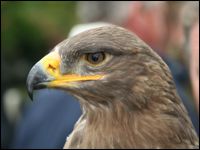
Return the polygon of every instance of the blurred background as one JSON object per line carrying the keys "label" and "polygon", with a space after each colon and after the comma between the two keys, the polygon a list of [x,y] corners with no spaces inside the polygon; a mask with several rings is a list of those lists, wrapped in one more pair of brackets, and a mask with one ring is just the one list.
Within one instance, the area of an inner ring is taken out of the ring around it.
{"label": "blurred background", "polygon": [[94,1],[70,2],[10,2],[2,1],[1,4],[1,148],[62,148],[66,138],[73,128],[74,124],[81,114],[81,110],[77,101],[72,97],[61,91],[52,90],[48,91],[42,90],[35,94],[34,103],[28,98],[26,87],[26,78],[32,66],[58,44],[59,42],[84,30],[104,25],[109,23],[121,26],[135,33],[149,45],[161,56],[171,69],[179,93],[188,112],[198,134],[199,134],[199,1],[186,1],[182,2],[176,1],[168,1],[156,2],[152,1],[144,2],[137,1],[119,2],[112,1],[108,2],[101,1],[97,2]]}

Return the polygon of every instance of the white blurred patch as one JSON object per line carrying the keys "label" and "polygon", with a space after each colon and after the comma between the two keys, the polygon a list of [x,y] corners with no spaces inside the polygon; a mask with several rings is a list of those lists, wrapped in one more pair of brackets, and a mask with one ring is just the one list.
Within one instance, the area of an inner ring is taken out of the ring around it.
{"label": "white blurred patch", "polygon": [[73,27],[70,32],[68,36],[69,37],[75,36],[76,35],[82,32],[92,29],[104,26],[112,25],[111,24],[103,22],[94,22],[96,23],[81,24],[79,24]]}
{"label": "white blurred patch", "polygon": [[6,116],[9,122],[14,123],[20,118],[20,107],[22,103],[22,97],[19,90],[18,90],[14,88],[10,88],[12,89],[8,89],[3,96],[3,105],[5,113]]}

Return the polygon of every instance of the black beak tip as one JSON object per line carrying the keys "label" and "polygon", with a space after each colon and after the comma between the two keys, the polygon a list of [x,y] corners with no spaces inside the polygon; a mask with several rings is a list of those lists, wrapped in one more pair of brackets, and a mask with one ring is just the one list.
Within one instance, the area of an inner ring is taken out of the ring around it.
{"label": "black beak tip", "polygon": [[30,82],[29,78],[28,77],[27,81],[26,85],[27,84],[28,95],[33,102],[33,88],[31,83]]}
{"label": "black beak tip", "polygon": [[32,89],[28,89],[28,95],[30,98],[32,102],[33,100],[33,90]]}
{"label": "black beak tip", "polygon": [[31,100],[32,102],[33,100],[33,93],[28,91],[28,94]]}

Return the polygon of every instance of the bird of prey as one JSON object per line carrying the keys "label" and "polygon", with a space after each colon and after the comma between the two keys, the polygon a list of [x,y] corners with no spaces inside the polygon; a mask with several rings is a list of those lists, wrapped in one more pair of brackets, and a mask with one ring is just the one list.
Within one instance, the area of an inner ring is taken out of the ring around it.
{"label": "bird of prey", "polygon": [[82,107],[83,113],[75,125],[74,130],[67,139],[64,148],[197,148],[199,145],[198,137],[188,116],[188,114],[178,95],[169,69],[160,57],[147,45],[134,34],[118,26],[111,25],[89,30],[67,39],[60,43],[47,55],[34,65],[29,74],[27,80],[28,92],[31,96],[34,90],[44,88],[52,88],[61,89],[70,93],[78,99]]}

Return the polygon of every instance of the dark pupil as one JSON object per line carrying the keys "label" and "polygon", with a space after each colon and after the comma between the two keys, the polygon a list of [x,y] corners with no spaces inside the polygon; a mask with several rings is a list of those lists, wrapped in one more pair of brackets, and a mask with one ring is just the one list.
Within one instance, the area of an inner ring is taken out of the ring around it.
{"label": "dark pupil", "polygon": [[87,59],[89,62],[94,63],[99,63],[103,61],[105,57],[104,54],[105,53],[100,52],[102,53],[92,53],[88,54]]}
{"label": "dark pupil", "polygon": [[101,54],[100,53],[96,53],[91,55],[91,59],[93,62],[97,62],[99,59]]}

